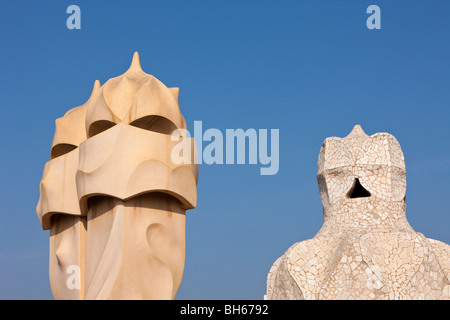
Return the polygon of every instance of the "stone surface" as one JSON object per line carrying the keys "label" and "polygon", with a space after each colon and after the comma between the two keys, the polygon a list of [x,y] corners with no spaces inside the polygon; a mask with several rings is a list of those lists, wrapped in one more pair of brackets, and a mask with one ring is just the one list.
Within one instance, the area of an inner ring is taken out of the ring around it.
{"label": "stone surface", "polygon": [[274,263],[269,272],[267,280],[267,299],[363,299],[367,300],[386,299],[450,299],[450,246],[442,242],[426,238],[420,233],[414,231],[407,221],[405,213],[406,173],[403,153],[397,140],[389,133],[378,133],[371,136],[366,135],[358,124],[346,138],[329,137],[325,140],[319,153],[318,166],[318,184],[323,207],[324,222],[322,227],[313,239],[299,242],[293,245]]}
{"label": "stone surface", "polygon": [[168,88],[153,76],[142,71],[138,54],[134,53],[131,67],[123,75],[109,80],[102,86],[96,81],[90,98],[85,104],[71,110],[55,122],[55,133],[51,150],[51,160],[46,163],[40,185],[40,198],[37,207],[37,214],[44,230],[50,230],[49,268],[51,289],[55,299],[173,299],[181,283],[185,257],[185,211],[196,207],[198,167],[193,158],[186,163],[177,164],[172,161],[171,152],[175,145],[185,145],[192,150],[192,158],[196,153],[194,139],[185,137],[182,130],[177,141],[172,141],[171,134],[176,129],[186,129],[186,124],[178,105],[179,88]]}

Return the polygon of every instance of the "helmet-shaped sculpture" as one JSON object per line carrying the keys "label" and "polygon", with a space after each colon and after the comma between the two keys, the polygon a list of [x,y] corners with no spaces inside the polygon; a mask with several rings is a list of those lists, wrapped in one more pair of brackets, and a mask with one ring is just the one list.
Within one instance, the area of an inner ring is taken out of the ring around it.
{"label": "helmet-shaped sculpture", "polygon": [[[137,53],[135,52],[131,66],[122,76],[108,80],[102,87],[97,80],[90,98],[85,104],[71,110],[57,120],[50,161],[45,166],[40,188],[40,198],[36,211],[44,229],[50,229],[50,281],[54,299],[173,299],[181,283],[185,257],[185,210],[196,207],[197,197],[196,187],[198,176],[198,166],[193,159],[196,153],[194,140],[185,136],[181,130],[176,141],[170,136],[174,130],[187,127],[178,105],[178,88],[168,88],[153,76],[142,71]],[[186,163],[173,163],[171,155],[172,148],[178,144],[185,144],[192,152],[192,159]]]}
{"label": "helmet-shaped sculpture", "polygon": [[349,135],[344,138],[333,137],[325,139],[319,154],[318,165],[318,185],[323,207],[324,224],[313,239],[299,242],[291,246],[273,265],[269,272],[267,282],[267,299],[450,299],[450,246],[442,242],[426,238],[421,234],[414,231],[407,221],[405,213],[406,172],[403,153],[397,140],[389,133],[377,133],[368,137],[358,124]]}
{"label": "helmet-shaped sculpture", "polygon": [[393,135],[386,133],[377,133],[371,136],[366,135],[360,126],[356,125],[350,134],[343,138],[334,137],[326,138],[320,150],[318,162],[318,178],[319,190],[324,210],[324,227],[320,232],[325,233],[329,231],[327,227],[333,225],[333,233],[337,233],[336,226],[340,227],[342,232],[346,232],[346,228],[369,228],[373,231],[375,227],[380,229],[385,228],[391,230],[391,223],[396,224],[396,229],[403,230],[412,230],[405,217],[406,174],[404,157],[400,145]]}

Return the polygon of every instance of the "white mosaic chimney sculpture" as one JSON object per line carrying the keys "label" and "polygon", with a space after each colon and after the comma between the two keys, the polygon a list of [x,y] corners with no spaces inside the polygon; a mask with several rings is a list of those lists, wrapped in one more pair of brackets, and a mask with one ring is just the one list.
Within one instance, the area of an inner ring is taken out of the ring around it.
{"label": "white mosaic chimney sculpture", "polygon": [[420,233],[414,231],[407,221],[405,214],[406,173],[403,153],[397,140],[389,133],[377,133],[371,136],[366,135],[358,124],[346,138],[329,137],[325,140],[320,151],[318,162],[318,183],[324,210],[324,224],[313,239],[299,242],[290,247],[274,264],[270,270],[267,281],[267,299],[363,299],[367,300],[386,299],[450,299],[450,246],[442,242],[426,238]]}
{"label": "white mosaic chimney sculpture", "polygon": [[[185,210],[196,207],[197,193],[198,166],[194,160],[196,153],[194,139],[181,135],[178,141],[172,141],[171,134],[175,129],[186,129],[186,124],[178,105],[178,88],[168,88],[154,77],[143,72],[140,66],[139,57],[135,52],[130,69],[121,76],[108,80],[102,87],[97,80],[90,98],[85,104],[69,111],[61,118],[56,120],[56,128],[51,151],[51,159],[45,166],[40,188],[40,198],[37,207],[37,213],[44,230],[50,230],[50,256],[49,269],[51,289],[55,299],[173,299],[181,283],[185,258]],[[187,144],[186,150],[193,150],[190,164],[175,164],[170,157],[173,145]]]}

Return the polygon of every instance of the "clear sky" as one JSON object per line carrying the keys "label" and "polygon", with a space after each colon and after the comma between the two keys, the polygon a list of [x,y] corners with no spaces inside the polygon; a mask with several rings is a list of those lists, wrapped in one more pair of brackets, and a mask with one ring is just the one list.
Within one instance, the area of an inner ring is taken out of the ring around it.
{"label": "clear sky", "polygon": [[[191,131],[195,120],[203,121],[203,129],[279,129],[280,141],[279,172],[272,176],[259,175],[260,165],[199,165],[198,207],[187,214],[185,272],[177,299],[262,299],[266,289],[266,276],[273,262],[295,242],[312,238],[322,225],[322,208],[316,180],[318,152],[325,137],[347,135],[357,123],[368,133],[389,132],[399,140],[406,158],[407,178],[407,217],[413,228],[427,237],[450,243],[449,181],[450,177],[450,80],[450,1],[364,1],[270,1],[252,0],[204,1],[0,1],[0,90],[1,96],[0,219],[0,299],[52,299],[48,277],[48,231],[42,231],[35,210],[39,195],[39,183],[45,162],[49,160],[55,119],[87,100],[96,79],[102,83],[125,72],[135,51],[139,52],[143,70],[156,77],[169,87],[180,87],[180,108]],[[81,30],[68,30],[66,8],[73,3],[81,8]],[[366,8],[374,3],[381,8],[381,30],[368,30]]]}

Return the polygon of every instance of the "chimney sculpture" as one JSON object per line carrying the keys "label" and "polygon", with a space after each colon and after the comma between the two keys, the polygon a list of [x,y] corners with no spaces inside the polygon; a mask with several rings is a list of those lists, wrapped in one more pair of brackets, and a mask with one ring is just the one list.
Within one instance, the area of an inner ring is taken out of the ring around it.
{"label": "chimney sculpture", "polygon": [[344,138],[332,137],[325,139],[319,154],[318,165],[318,184],[323,207],[324,222],[322,227],[313,239],[299,242],[290,247],[273,265],[268,275],[267,284],[267,299],[361,299],[367,300],[390,299],[450,299],[450,246],[442,242],[427,238],[412,229],[405,216],[406,173],[403,153],[397,140],[389,133],[377,133],[371,136],[366,135],[360,126],[356,125],[351,133]]}
{"label": "chimney sculpture", "polygon": [[[49,263],[50,283],[54,299],[173,299],[181,283],[185,258],[185,211],[196,207],[198,170],[194,138],[186,138],[185,131],[181,130],[177,142],[170,136],[175,129],[187,129],[178,104],[178,88],[168,88],[153,76],[142,72],[137,51],[130,67],[123,75],[109,80],[102,86],[96,81],[90,98],[86,103],[67,112],[63,117],[56,120],[56,127],[51,152],[51,160],[46,163],[40,185],[40,198],[37,207],[37,214],[44,230],[50,230]],[[173,163],[171,155],[172,147],[181,144],[187,150],[192,150],[190,160],[180,164]]]}

